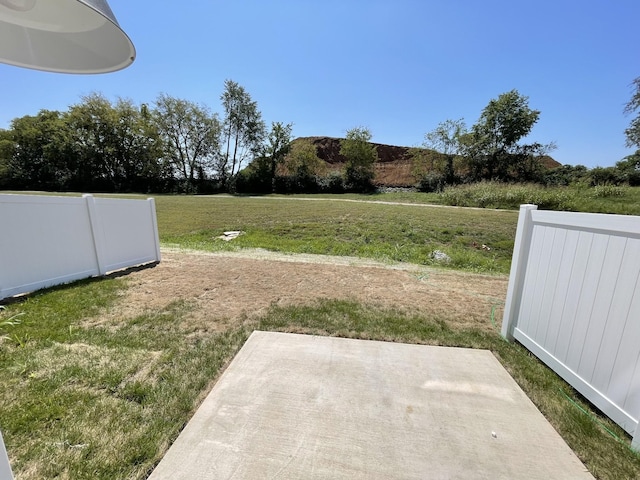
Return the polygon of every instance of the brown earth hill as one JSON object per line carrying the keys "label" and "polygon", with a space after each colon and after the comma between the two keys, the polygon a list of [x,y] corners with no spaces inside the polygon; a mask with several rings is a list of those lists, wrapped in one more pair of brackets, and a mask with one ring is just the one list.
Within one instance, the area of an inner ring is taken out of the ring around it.
{"label": "brown earth hill", "polygon": [[[376,143],[370,143],[376,147],[378,159],[374,166],[375,172],[374,183],[379,186],[396,187],[410,187],[415,185],[416,181],[412,173],[411,147],[396,146]],[[340,154],[340,143],[342,139],[330,137],[301,137],[296,139],[292,143],[307,141],[311,142],[316,148],[317,156],[328,164],[330,170],[340,170],[346,161],[345,157]],[[562,165],[549,156],[544,156],[539,159],[546,168],[554,168]],[[437,152],[432,152],[437,156]]]}

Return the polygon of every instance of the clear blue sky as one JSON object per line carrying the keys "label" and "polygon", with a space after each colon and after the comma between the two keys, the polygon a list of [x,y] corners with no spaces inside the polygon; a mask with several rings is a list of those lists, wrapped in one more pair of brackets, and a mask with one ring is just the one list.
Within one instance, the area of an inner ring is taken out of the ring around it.
{"label": "clear blue sky", "polygon": [[113,100],[119,96],[150,105],[160,92],[204,104],[219,112],[224,79],[240,82],[257,102],[267,124],[274,120],[294,124],[294,136],[344,136],[347,129],[360,125],[370,129],[375,142],[416,147],[441,120],[463,118],[471,126],[491,99],[514,88],[529,98],[529,106],[542,112],[539,120],[528,140],[558,143],[552,155],[561,163],[609,166],[632,152],[624,147],[624,130],[631,120],[621,113],[632,92],[630,82],[640,75],[640,1],[636,0],[515,0],[271,0],[194,0],[179,2],[163,0],[108,0],[113,12],[136,46],[137,58],[132,66],[120,72],[89,76],[52,74],[0,64],[0,128],[7,128],[12,118],[36,114],[40,109],[65,110],[83,95],[96,91]]}

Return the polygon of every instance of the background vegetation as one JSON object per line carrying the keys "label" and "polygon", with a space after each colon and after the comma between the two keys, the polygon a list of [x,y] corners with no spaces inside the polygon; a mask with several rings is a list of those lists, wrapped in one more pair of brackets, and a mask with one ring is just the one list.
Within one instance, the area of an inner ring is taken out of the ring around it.
{"label": "background vegetation", "polygon": [[[342,168],[329,171],[308,142],[291,148],[293,125],[275,121],[267,129],[257,104],[243,87],[231,80],[226,80],[221,98],[221,114],[213,113],[209,107],[160,93],[153,105],[136,105],[131,100],[118,99],[114,104],[98,93],[87,95],[65,112],[41,110],[38,114],[14,119],[9,130],[0,130],[0,188],[22,190],[181,193],[324,193],[371,192],[375,190],[374,164],[377,160],[377,150],[370,142],[373,134],[365,127],[356,127],[347,131],[339,150],[345,162]],[[583,166],[563,166],[551,169],[545,167],[543,161],[554,148],[555,144],[523,143],[540,117],[540,111],[529,108],[528,98],[514,89],[489,101],[475,124],[468,129],[463,119],[446,120],[426,134],[422,147],[412,149],[413,179],[406,185],[426,192],[441,191],[446,187],[483,181],[535,183],[546,186],[589,185],[640,186],[640,152],[620,160],[613,167],[588,169]],[[639,147],[638,114],[625,132],[628,146]],[[634,84],[636,91],[624,110],[634,115],[640,107],[640,83],[637,78]]]}

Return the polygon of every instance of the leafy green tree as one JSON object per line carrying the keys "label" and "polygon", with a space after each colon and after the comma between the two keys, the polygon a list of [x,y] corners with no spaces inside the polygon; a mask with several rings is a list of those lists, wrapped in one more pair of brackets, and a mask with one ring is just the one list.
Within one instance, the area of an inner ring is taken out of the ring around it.
{"label": "leafy green tree", "polygon": [[629,155],[622,160],[616,163],[615,167],[621,176],[626,179],[630,186],[640,186],[640,149],[635,154]]}
{"label": "leafy green tree", "polygon": [[629,127],[625,130],[626,140],[626,144],[629,148],[634,146],[640,150],[640,77],[637,77],[632,83],[634,90],[632,97],[625,106],[624,111],[627,114],[632,114],[637,112],[637,115],[631,121]]}
{"label": "leafy green tree", "polygon": [[284,163],[287,172],[297,177],[306,178],[324,174],[326,169],[326,165],[317,155],[317,150],[314,144],[308,139],[298,140],[293,144],[289,153],[286,157]]}
{"label": "leafy green tree", "polygon": [[263,157],[269,160],[269,180],[272,182],[276,174],[276,169],[278,165],[283,163],[286,156],[289,152],[291,148],[291,144],[292,124],[284,124],[280,122],[272,122],[271,130],[267,136],[267,142],[263,149]]}
{"label": "leafy green tree", "polygon": [[519,145],[516,150],[512,155],[512,169],[510,173],[516,181],[525,182],[539,182],[543,176],[545,168],[540,159],[549,152],[556,148],[554,143],[550,143],[545,145],[536,142],[531,144]]}
{"label": "leafy green tree", "polygon": [[116,154],[120,161],[121,170],[123,174],[123,188],[136,191],[160,190],[164,182],[171,173],[169,165],[163,160],[164,152],[164,146],[157,126],[147,105],[136,106],[132,101],[119,98],[113,107],[118,121],[115,127],[116,137],[120,140],[116,144]]}
{"label": "leafy green tree", "polygon": [[192,191],[196,189],[197,180],[205,180],[208,172],[214,173],[216,155],[218,154],[221,125],[216,115],[210,113],[209,109],[204,106],[186,100],[175,98],[165,94],[160,94],[156,100],[153,117],[163,142],[166,159],[172,170],[174,176],[182,185],[183,190]]}
{"label": "leafy green tree", "polygon": [[77,166],[77,172],[81,183],[84,188],[90,185],[92,189],[96,188],[102,190],[117,190],[121,180],[122,174],[115,150],[118,139],[114,128],[117,120],[110,101],[101,94],[96,92],[81,97],[81,102],[70,107],[67,118],[74,144],[74,149],[78,159]]}
{"label": "leafy green tree", "polygon": [[595,167],[589,171],[590,183],[591,186],[618,185],[622,184],[627,180],[623,172],[615,167]]}
{"label": "leafy green tree", "polygon": [[560,165],[562,166],[547,170],[542,174],[541,183],[547,186],[566,186],[584,183],[590,180],[590,174],[588,168],[582,165],[578,165],[574,166],[570,165]]}
{"label": "leafy green tree", "polygon": [[6,183],[13,188],[23,189],[56,190],[63,190],[73,187],[73,180],[76,162],[71,138],[65,115],[57,111],[42,110],[36,115],[17,118],[12,121],[10,130],[3,134],[1,154],[4,158],[6,171]]}
{"label": "leafy green tree", "polygon": [[347,131],[345,139],[341,140],[340,154],[346,158],[345,175],[345,183],[348,189],[356,191],[371,191],[373,188],[373,181],[375,173],[374,168],[374,164],[378,159],[376,147],[370,143],[372,136],[368,129],[361,127],[356,127]]}
{"label": "leafy green tree", "polygon": [[446,183],[451,184],[455,182],[456,174],[454,164],[454,160],[462,153],[463,149],[462,137],[467,133],[467,129],[464,119],[452,120],[448,119],[440,124],[433,130],[425,134],[425,139],[423,146],[428,149],[435,150],[444,155],[445,164],[443,169],[444,179]]}
{"label": "leafy green tree", "polygon": [[518,144],[520,140],[528,135],[539,118],[540,111],[530,109],[528,103],[528,97],[522,95],[515,89],[500,95],[497,99],[492,99],[482,112],[478,121],[467,135],[462,135],[460,139],[469,162],[470,172],[473,178],[477,180],[482,178],[504,180],[508,180],[514,178],[530,180],[532,178],[522,178],[522,174],[526,177],[534,176],[536,167],[531,158],[542,155],[554,148],[554,144],[544,145],[537,143],[526,145]]}
{"label": "leafy green tree", "polygon": [[220,97],[224,111],[224,118],[222,126],[222,133],[224,149],[221,155],[218,168],[223,184],[226,183],[227,178],[236,174],[242,167],[243,162],[252,156],[258,155],[265,135],[266,128],[256,102],[252,100],[248,92],[237,83],[231,80],[226,80],[224,84],[224,91]]}
{"label": "leafy green tree", "polygon": [[[256,158],[245,168],[236,175],[234,187],[237,193],[245,192],[264,193],[268,192],[289,193],[317,192],[320,188],[317,176],[323,172],[324,162],[317,157],[316,148],[309,140],[298,140],[294,142],[287,142],[288,147],[283,150],[279,148],[264,149],[268,152],[289,151],[281,161],[273,162],[273,156],[261,156]],[[272,167],[280,165],[273,177],[271,175]],[[270,145],[284,145],[284,143],[272,141]],[[281,158],[276,153],[276,157]]]}
{"label": "leafy green tree", "polygon": [[271,158],[260,156],[253,159],[246,168],[239,171],[228,185],[229,190],[235,193],[271,193],[274,189],[274,182],[271,176]]}
{"label": "leafy green tree", "polygon": [[10,130],[0,129],[0,188],[6,188],[9,184],[10,163],[15,152],[15,144],[12,138],[12,133]]}
{"label": "leafy green tree", "polygon": [[157,187],[163,174],[161,165],[162,153],[162,146],[158,130],[145,105],[139,109],[131,100],[119,99],[114,104],[101,94],[94,93],[81,97],[81,102],[70,107],[67,117],[67,121],[78,161],[76,173],[80,178],[80,186],[85,188],[90,185],[94,188],[116,191],[146,191]]}
{"label": "leafy green tree", "polygon": [[138,107],[128,100],[119,99],[115,104],[116,113],[119,119],[117,130],[121,140],[119,147],[119,154],[123,160],[126,176],[129,181],[130,188],[139,191],[144,190],[160,190],[165,180],[171,176],[171,170],[169,166],[164,160],[164,144],[160,136],[160,132],[147,105],[143,104]]}

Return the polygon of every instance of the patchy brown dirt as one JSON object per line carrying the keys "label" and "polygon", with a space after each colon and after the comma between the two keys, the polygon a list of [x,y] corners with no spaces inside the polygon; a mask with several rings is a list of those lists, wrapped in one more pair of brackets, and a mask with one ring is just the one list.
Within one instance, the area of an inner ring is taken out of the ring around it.
{"label": "patchy brown dirt", "polygon": [[491,313],[493,308],[498,328],[502,317],[502,307],[506,293],[508,277],[481,275],[429,268],[410,264],[385,264],[363,259],[314,255],[288,255],[258,250],[247,250],[231,253],[211,253],[176,250],[162,250],[162,263],[155,267],[131,272],[126,275],[129,286],[118,305],[107,315],[89,321],[94,324],[162,309],[178,299],[190,302],[192,308],[186,321],[191,329],[222,330],[232,323],[262,315],[272,305],[309,304],[319,299],[350,299],[383,307],[393,307],[409,313],[419,313],[446,320],[453,326],[467,327],[472,326],[494,331],[496,327],[491,323]]}

